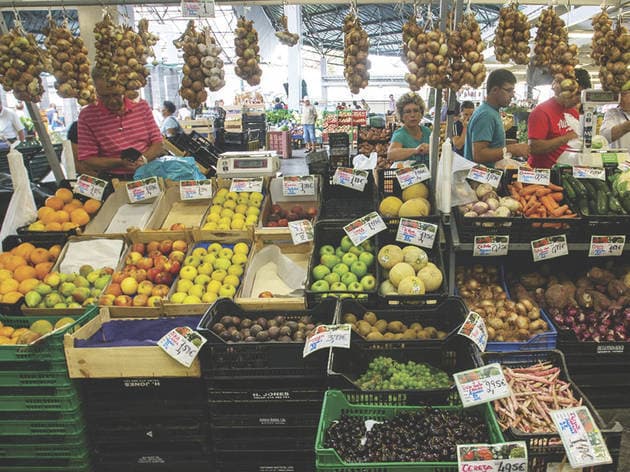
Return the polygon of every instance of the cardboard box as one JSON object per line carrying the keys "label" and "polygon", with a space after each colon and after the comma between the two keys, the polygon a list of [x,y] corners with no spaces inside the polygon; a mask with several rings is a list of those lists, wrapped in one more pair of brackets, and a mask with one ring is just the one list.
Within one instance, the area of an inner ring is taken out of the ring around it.
{"label": "cardboard box", "polygon": [[75,348],[74,343],[75,339],[87,339],[94,335],[101,327],[105,323],[111,319],[108,308],[101,308],[99,315],[84,326],[71,334],[66,334],[64,338],[64,347],[68,369],[69,377],[82,379],[91,378],[152,377],[200,377],[200,367],[199,358],[195,359],[191,367],[187,368],[168,355],[159,346],[134,346],[87,348]]}
{"label": "cardboard box", "polygon": [[205,137],[210,138],[213,142],[214,140],[213,132],[214,134],[213,122],[212,120],[204,119],[196,119],[192,120],[180,120],[180,125],[182,128],[184,133],[189,134],[193,131],[195,131]]}

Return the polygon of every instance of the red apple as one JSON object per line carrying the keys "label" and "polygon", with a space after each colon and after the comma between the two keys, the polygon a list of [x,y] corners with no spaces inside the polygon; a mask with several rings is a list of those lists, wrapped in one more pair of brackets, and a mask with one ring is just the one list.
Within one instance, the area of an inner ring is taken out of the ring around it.
{"label": "red apple", "polygon": [[172,246],[172,250],[175,251],[180,251],[185,253],[187,250],[188,246],[185,240],[174,240]]}
{"label": "red apple", "polygon": [[288,221],[295,221],[299,219],[299,216],[296,214],[292,212],[290,212],[287,216]]}
{"label": "red apple", "polygon": [[154,285],[151,281],[147,280],[145,280],[140,282],[137,289],[137,293],[140,294],[147,295],[147,296],[151,295]]}
{"label": "red apple", "polygon": [[273,298],[273,294],[269,291],[263,291],[257,296],[260,298]]}
{"label": "red apple", "polygon": [[318,212],[317,208],[313,207],[309,207],[306,212],[309,217],[312,218],[316,217],[318,213]]}
{"label": "red apple", "polygon": [[158,284],[162,284],[170,286],[173,282],[173,275],[168,272],[162,271],[156,276],[154,283]]}
{"label": "red apple", "polygon": [[154,250],[156,251],[152,251],[148,254],[148,258],[149,257],[153,259],[157,257],[160,257],[164,255],[158,250]]}
{"label": "red apple", "polygon": [[146,254],[150,255],[153,251],[159,251],[160,243],[159,241],[150,241],[146,246]]}
{"label": "red apple", "polygon": [[120,284],[122,281],[126,276],[123,272],[117,271],[112,276],[112,283]]}
{"label": "red apple", "polygon": [[169,289],[170,291],[169,286],[162,284],[158,285],[155,285],[152,290],[151,292],[151,296],[165,297],[168,295]]}
{"label": "red apple", "polygon": [[141,282],[146,280],[147,278],[147,271],[143,269],[138,269],[135,274],[135,277],[138,282]]}
{"label": "red apple", "polygon": [[132,251],[138,252],[142,254],[146,253],[145,252],[145,244],[143,243],[134,243],[132,246]]}
{"label": "red apple", "polygon": [[183,251],[175,250],[169,254],[168,258],[172,261],[183,262],[185,258],[185,254]]}
{"label": "red apple", "polygon": [[169,230],[174,231],[180,231],[185,229],[185,225],[181,223],[175,223],[170,226]]}
{"label": "red apple", "polygon": [[120,283],[111,283],[107,289],[106,288],[105,294],[110,294],[114,296],[122,295],[122,291],[121,288]]}
{"label": "red apple", "polygon": [[267,225],[269,227],[277,227],[279,226],[277,221],[269,221]]}
{"label": "red apple", "polygon": [[134,296],[132,300],[132,305],[135,306],[139,307],[143,306],[147,306],[148,296],[143,294],[139,294],[135,296]]}
{"label": "red apple", "polygon": [[139,269],[141,269],[147,270],[153,267],[153,261],[151,258],[147,257],[144,257],[139,261],[136,264]]}
{"label": "red apple", "polygon": [[98,305],[101,306],[110,306],[114,305],[114,301],[116,297],[115,295],[111,294],[104,294],[99,297],[98,301]]}
{"label": "red apple", "polygon": [[296,206],[292,207],[291,212],[301,217],[304,213],[304,211],[303,207],[299,205],[294,205]]}
{"label": "red apple", "polygon": [[159,250],[165,255],[169,255],[172,250],[173,241],[171,240],[163,240],[160,244],[160,248]]}
{"label": "red apple", "polygon": [[279,215],[277,214],[270,214],[268,218],[268,222],[274,222],[280,219]]}
{"label": "red apple", "polygon": [[131,251],[128,255],[125,260],[125,264],[129,265],[136,264],[140,261],[143,257],[142,253],[134,251]]}
{"label": "red apple", "polygon": [[147,272],[147,279],[155,283],[158,275],[161,272],[160,269],[158,269],[154,267],[154,268],[149,269]]}
{"label": "red apple", "polygon": [[272,207],[271,211],[276,214],[281,212],[282,211],[282,207],[278,204],[273,204]]}
{"label": "red apple", "polygon": [[119,295],[121,296],[117,296],[114,300],[114,305],[117,306],[131,306],[132,304],[132,299],[130,296],[126,295]]}
{"label": "red apple", "polygon": [[158,256],[153,259],[153,266],[161,271],[163,271],[166,263],[168,262],[168,258],[165,256]]}
{"label": "red apple", "polygon": [[110,267],[106,267],[102,269],[101,268],[101,273],[105,275],[111,275],[114,273],[114,269]]}
{"label": "red apple", "polygon": [[278,213],[279,218],[286,218],[288,213],[286,210],[282,209]]}
{"label": "red apple", "polygon": [[177,261],[171,261],[170,265],[172,266],[168,270],[170,273],[175,275],[178,274],[181,268],[181,262]]}
{"label": "red apple", "polygon": [[277,224],[278,224],[279,227],[288,227],[288,220],[285,218],[278,220]]}

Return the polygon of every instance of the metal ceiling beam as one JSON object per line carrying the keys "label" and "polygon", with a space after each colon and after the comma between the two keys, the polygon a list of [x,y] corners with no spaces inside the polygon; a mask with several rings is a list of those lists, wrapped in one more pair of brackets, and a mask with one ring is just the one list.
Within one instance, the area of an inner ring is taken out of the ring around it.
{"label": "metal ceiling beam", "polygon": [[[181,0],[134,0],[131,2],[123,0],[21,0],[17,5],[15,0],[0,0],[0,8],[11,8],[18,7],[19,9],[33,7],[45,8],[87,6],[121,5],[132,3],[136,5],[177,4],[181,4]],[[281,3],[277,0],[252,0],[236,2],[232,1],[219,1],[215,2],[220,5],[277,5]],[[397,4],[400,0],[358,0],[357,4]],[[601,0],[573,0],[571,5],[576,6],[586,5],[597,6],[601,5]],[[347,4],[347,0],[317,0],[319,5],[337,4],[342,5]],[[483,5],[503,5],[506,0],[483,0]],[[548,0],[527,0],[527,4],[534,5],[548,5]],[[301,4],[305,5],[312,4],[312,0],[291,0],[290,4]],[[424,0],[418,3],[425,4],[432,2]]]}

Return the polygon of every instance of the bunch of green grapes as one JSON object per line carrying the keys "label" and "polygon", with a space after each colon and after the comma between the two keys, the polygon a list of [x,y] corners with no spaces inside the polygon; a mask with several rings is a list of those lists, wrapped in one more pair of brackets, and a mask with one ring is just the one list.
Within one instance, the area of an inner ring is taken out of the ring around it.
{"label": "bunch of green grapes", "polygon": [[444,388],[448,388],[451,384],[450,376],[447,373],[428,364],[409,361],[406,363],[400,363],[388,357],[384,357],[380,356],[372,360],[368,367],[367,371],[357,379],[356,384],[363,390],[426,390]]}

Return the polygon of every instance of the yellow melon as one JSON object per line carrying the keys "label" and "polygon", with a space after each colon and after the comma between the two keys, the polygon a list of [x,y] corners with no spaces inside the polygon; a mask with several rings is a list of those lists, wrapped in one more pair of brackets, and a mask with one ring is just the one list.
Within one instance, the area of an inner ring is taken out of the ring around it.
{"label": "yellow melon", "polygon": [[398,216],[398,213],[403,203],[400,199],[394,196],[389,196],[382,200],[379,206],[379,211],[384,217],[388,218],[392,218]]}
{"label": "yellow melon", "polygon": [[427,186],[423,183],[416,183],[404,189],[402,193],[402,197],[403,203],[411,199],[420,197],[424,198],[428,198],[429,194],[429,190]]}
{"label": "yellow melon", "polygon": [[399,210],[398,216],[403,217],[417,217],[428,216],[430,213],[430,205],[427,199],[420,197],[416,198],[413,198],[403,203]]}

